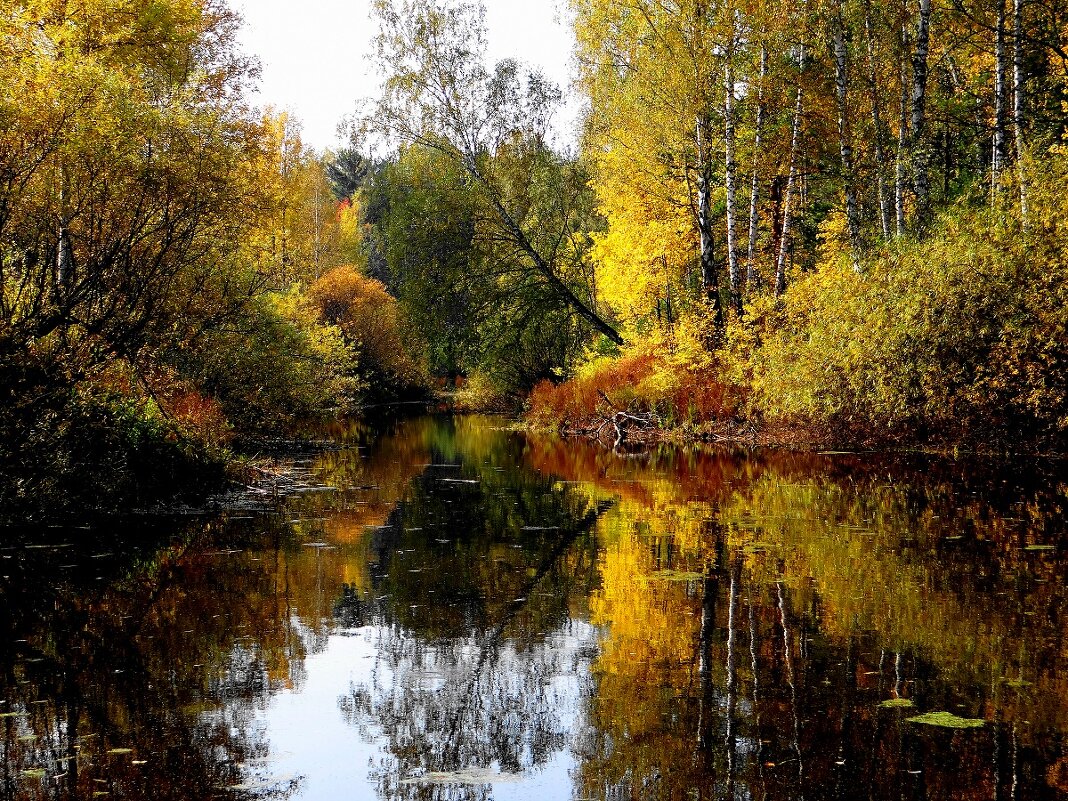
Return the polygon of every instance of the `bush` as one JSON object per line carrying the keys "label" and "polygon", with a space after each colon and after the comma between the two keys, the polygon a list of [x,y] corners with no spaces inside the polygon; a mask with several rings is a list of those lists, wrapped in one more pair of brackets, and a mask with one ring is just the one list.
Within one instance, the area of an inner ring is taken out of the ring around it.
{"label": "bush", "polygon": [[1024,231],[1017,214],[962,205],[946,213],[928,239],[898,243],[859,275],[841,258],[828,253],[819,269],[791,285],[778,307],[766,302],[751,309],[754,332],[748,346],[735,349],[733,367],[752,376],[751,412],[769,419],[813,421],[854,438],[1006,445],[1063,443],[1068,430],[1068,200],[1058,190],[1068,179],[1067,165],[1060,163],[1045,180],[1034,182],[1028,231]]}
{"label": "bush", "polygon": [[353,406],[363,386],[356,372],[356,360],[339,327],[322,323],[314,306],[296,285],[285,293],[269,293],[252,299],[240,317],[201,336],[194,351],[178,354],[174,365],[201,393],[218,400],[225,415],[239,432],[283,432],[300,420]]}
{"label": "bush", "polygon": [[338,327],[349,346],[354,349],[357,367],[368,399],[381,401],[400,397],[424,394],[428,382],[426,370],[411,344],[416,338],[408,335],[397,303],[381,282],[366,277],[354,266],[342,265],[325,274],[309,288],[308,297],[323,322]]}
{"label": "bush", "polygon": [[552,428],[579,428],[612,410],[653,412],[665,426],[690,425],[733,417],[737,412],[741,396],[739,388],[724,382],[718,362],[705,346],[706,333],[695,317],[682,322],[668,335],[661,335],[612,357],[595,358],[580,366],[569,381],[559,384],[543,381],[530,393],[528,418],[537,426]]}

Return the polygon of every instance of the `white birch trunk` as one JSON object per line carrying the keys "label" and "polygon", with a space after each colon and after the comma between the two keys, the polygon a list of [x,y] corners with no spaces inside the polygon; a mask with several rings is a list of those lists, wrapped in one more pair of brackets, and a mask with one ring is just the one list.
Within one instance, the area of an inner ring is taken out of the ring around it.
{"label": "white birch trunk", "polygon": [[848,100],[848,60],[844,34],[844,26],[840,1],[835,11],[833,26],[833,50],[835,65],[836,96],[838,109],[838,130],[844,182],[846,213],[852,260],[855,269],[860,270],[859,254],[860,250],[860,214],[856,194]]}
{"label": "white birch trunk", "polygon": [[729,27],[724,79],[725,188],[726,192],[726,231],[729,273],[729,285],[730,303],[735,312],[740,315],[742,311],[741,276],[736,227],[737,165],[735,155],[735,80],[733,60],[736,34],[733,15]]}
{"label": "white birch trunk", "polygon": [[870,0],[866,1],[864,9],[864,21],[868,69],[868,81],[874,137],[874,151],[876,163],[877,199],[882,236],[884,240],[890,239],[893,223],[892,218],[891,195],[886,169],[886,131],[881,109],[881,99],[879,95],[876,65],[876,58]]}
{"label": "white birch trunk", "polygon": [[920,229],[926,228],[928,221],[930,195],[926,133],[926,103],[931,7],[931,0],[919,0],[919,12],[913,66],[911,117],[911,142],[914,192],[916,199],[917,222]]}
{"label": "white birch trunk", "polygon": [[[775,268],[775,296],[780,296],[785,292],[786,284],[785,274],[787,257],[789,249],[789,239],[793,210],[793,199],[797,177],[797,169],[804,104],[804,92],[799,75],[794,114],[793,116],[787,185],[785,191],[782,228]],[[802,40],[799,56],[799,70],[803,68],[805,57],[805,44]]]}
{"label": "white birch trunk", "polygon": [[724,323],[723,312],[719,296],[718,276],[714,258],[714,239],[711,215],[711,184],[710,167],[707,146],[709,124],[707,120],[698,119],[696,123],[697,145],[699,159],[697,181],[698,203],[698,224],[701,278],[706,300],[710,304],[718,330],[722,331]]}
{"label": "white birch trunk", "polygon": [[1013,0],[1013,123],[1019,187],[1021,222],[1024,230],[1028,230],[1028,190],[1027,169],[1028,155],[1025,130],[1026,120],[1026,76],[1023,58],[1023,19],[1022,0]]}
{"label": "white birch trunk", "polygon": [[995,34],[994,109],[995,113],[991,165],[991,196],[997,195],[1001,173],[1007,161],[1006,121],[1007,113],[1007,70],[1005,40],[1006,10],[1006,0],[998,0]]}
{"label": "white birch trunk", "polygon": [[898,139],[897,146],[895,174],[895,208],[896,236],[901,237],[905,232],[905,196],[907,144],[909,140],[908,115],[908,85],[906,60],[911,46],[907,28],[902,24],[901,41],[901,64],[900,75],[901,89],[899,101]]}
{"label": "white birch trunk", "polygon": [[747,253],[747,282],[751,289],[760,281],[759,271],[756,265],[756,244],[758,235],[759,163],[761,156],[762,137],[766,113],[764,97],[764,84],[767,72],[768,56],[766,44],[762,40],[758,79],[756,116],[754,130],[753,159],[750,196]]}

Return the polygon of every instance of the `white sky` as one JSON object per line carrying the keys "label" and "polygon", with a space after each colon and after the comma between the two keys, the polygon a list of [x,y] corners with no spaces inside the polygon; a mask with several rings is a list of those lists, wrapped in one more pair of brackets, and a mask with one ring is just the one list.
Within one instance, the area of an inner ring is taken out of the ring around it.
{"label": "white sky", "polygon": [[[342,118],[355,112],[359,99],[375,96],[378,78],[367,56],[376,27],[370,16],[370,0],[230,0],[246,19],[241,39],[245,51],[261,59],[262,73],[258,103],[288,110],[302,121],[304,143],[321,150],[343,144],[336,131]],[[490,61],[512,56],[540,68],[567,92],[571,76],[573,34],[561,0],[485,0]],[[562,144],[570,144],[576,137],[572,129],[577,115],[577,103],[572,98],[557,116],[557,131]]]}

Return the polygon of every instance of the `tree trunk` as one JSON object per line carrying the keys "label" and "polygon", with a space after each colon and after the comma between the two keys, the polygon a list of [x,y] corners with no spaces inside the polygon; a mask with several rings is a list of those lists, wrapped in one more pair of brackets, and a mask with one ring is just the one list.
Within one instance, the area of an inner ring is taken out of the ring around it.
{"label": "tree trunk", "polygon": [[899,238],[905,234],[905,195],[907,146],[910,136],[908,124],[908,104],[907,55],[911,47],[910,39],[907,28],[903,23],[901,31],[901,52],[900,79],[901,89],[899,103],[898,137],[895,173],[895,210],[896,234]]}
{"label": "tree trunk", "polygon": [[60,218],[57,234],[57,247],[55,265],[55,289],[60,298],[66,298],[74,282],[74,266],[73,249],[70,237],[69,228],[72,217],[69,207],[69,191],[67,171],[61,167],[60,188],[59,196]]}
{"label": "tree trunk", "polygon": [[1026,96],[1025,91],[1026,77],[1023,55],[1023,19],[1022,0],[1013,0],[1013,123],[1019,187],[1021,221],[1024,231],[1028,229],[1028,192],[1027,167],[1028,155],[1025,130],[1026,120]]}
{"label": "tree trunk", "polygon": [[868,87],[870,96],[874,150],[876,163],[877,199],[882,236],[885,241],[890,238],[893,225],[891,201],[891,192],[885,167],[886,161],[886,130],[882,115],[877,76],[876,59],[872,18],[871,0],[866,0],[864,7],[864,22],[868,67]]}
{"label": "tree trunk", "polygon": [[761,154],[762,137],[766,113],[764,97],[764,84],[767,72],[768,56],[766,44],[762,40],[761,45],[757,92],[757,105],[754,134],[752,175],[750,197],[747,254],[747,284],[752,289],[760,280],[759,271],[756,265],[756,245],[758,234],[759,165]]}
{"label": "tree trunk", "polygon": [[998,192],[1001,173],[1007,161],[1007,70],[1005,40],[1006,16],[1006,0],[998,0],[995,34],[994,108],[995,112],[991,166],[991,194],[993,198]]}
{"label": "tree trunk", "polygon": [[736,230],[736,193],[737,165],[735,155],[735,81],[733,60],[736,34],[732,14],[729,32],[724,75],[724,99],[725,172],[726,206],[726,232],[728,259],[730,304],[736,314],[742,315],[741,273]]}
{"label": "tree trunk", "polygon": [[846,213],[851,252],[854,268],[859,270],[860,238],[860,213],[857,201],[853,160],[853,152],[848,101],[848,63],[841,4],[839,0],[835,10],[833,25],[833,50],[835,65],[836,96],[838,109],[838,131],[844,182]]}
{"label": "tree trunk", "polygon": [[719,294],[718,272],[714,257],[714,235],[711,214],[711,166],[706,147],[710,126],[707,120],[698,119],[696,125],[699,159],[697,185],[698,197],[698,228],[700,244],[700,263],[702,287],[707,301],[711,307],[717,332],[722,332],[725,322]]}
{"label": "tree trunk", "polygon": [[914,192],[916,199],[917,228],[922,231],[927,227],[929,220],[930,198],[926,128],[926,94],[928,74],[929,36],[931,11],[931,0],[919,0],[919,13],[917,25],[916,44],[913,59],[911,118],[912,138],[911,142]]}
{"label": "tree trunk", "polygon": [[[794,113],[792,123],[791,144],[789,158],[789,167],[783,207],[782,228],[775,268],[775,294],[777,298],[785,292],[786,284],[785,274],[787,257],[789,249],[789,238],[793,209],[793,199],[797,177],[797,169],[804,104],[804,91],[799,76]],[[799,72],[804,69],[805,47],[802,40],[799,61]]]}

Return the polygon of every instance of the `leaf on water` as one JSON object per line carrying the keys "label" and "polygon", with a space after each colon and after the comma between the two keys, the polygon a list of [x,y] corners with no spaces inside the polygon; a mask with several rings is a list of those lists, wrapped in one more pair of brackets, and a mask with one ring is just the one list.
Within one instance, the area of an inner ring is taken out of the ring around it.
{"label": "leaf on water", "polygon": [[1023,689],[1032,686],[1032,682],[1016,678],[1018,679],[1003,679],[1004,683],[1009,687],[1015,689]]}
{"label": "leaf on water", "polygon": [[477,785],[495,783],[508,783],[521,781],[522,775],[518,773],[503,773],[488,769],[470,769],[452,772],[430,772],[421,776],[408,778],[401,781],[401,785],[418,785],[422,784],[439,785],[453,784],[468,785]]}
{"label": "leaf on water", "polygon": [[698,581],[704,579],[704,574],[699,572],[666,569],[657,571],[650,575],[650,579],[664,581],[677,581],[681,582]]}
{"label": "leaf on water", "polygon": [[749,553],[759,552],[770,549],[775,549],[781,546],[777,543],[766,541],[753,541],[743,546],[742,550]]}
{"label": "leaf on water", "polygon": [[915,723],[945,728],[962,729],[984,727],[986,720],[962,718],[948,712],[940,711],[927,713],[906,719],[906,722]]}
{"label": "leaf on water", "polygon": [[915,705],[913,701],[909,699],[899,698],[885,700],[879,704],[879,708],[913,708]]}

